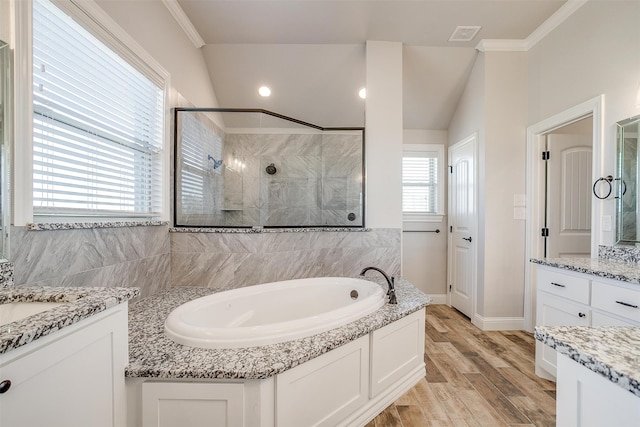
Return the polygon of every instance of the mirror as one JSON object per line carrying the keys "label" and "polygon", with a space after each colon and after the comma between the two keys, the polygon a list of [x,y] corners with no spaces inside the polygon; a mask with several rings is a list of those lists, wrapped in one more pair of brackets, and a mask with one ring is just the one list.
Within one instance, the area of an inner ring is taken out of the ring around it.
{"label": "mirror", "polygon": [[640,163],[639,137],[640,131],[640,116],[636,116],[617,123],[617,161],[615,185],[616,193],[616,235],[617,244],[631,244],[640,243],[640,199],[638,195],[638,171]]}
{"label": "mirror", "polygon": [[12,112],[13,101],[12,100],[13,89],[12,82],[12,60],[11,51],[8,44],[0,40],[0,259],[4,260],[9,258],[8,247],[9,224],[8,217],[9,206],[8,177],[9,151],[11,146],[12,126],[13,121]]}
{"label": "mirror", "polygon": [[175,227],[364,227],[364,128],[324,128],[264,110],[177,108],[174,119],[176,144],[175,167]]}

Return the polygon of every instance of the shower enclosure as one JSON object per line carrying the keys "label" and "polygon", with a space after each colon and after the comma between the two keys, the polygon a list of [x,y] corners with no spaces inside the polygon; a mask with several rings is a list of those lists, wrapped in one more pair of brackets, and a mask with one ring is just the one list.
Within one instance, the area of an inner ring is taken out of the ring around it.
{"label": "shower enclosure", "polygon": [[364,127],[325,128],[261,109],[223,109],[177,108],[174,115],[175,147],[174,223],[176,227],[364,227]]}

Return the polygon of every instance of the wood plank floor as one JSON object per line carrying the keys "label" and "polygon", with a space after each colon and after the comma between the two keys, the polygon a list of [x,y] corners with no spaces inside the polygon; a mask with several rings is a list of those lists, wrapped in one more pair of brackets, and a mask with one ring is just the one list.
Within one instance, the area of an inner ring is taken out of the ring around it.
{"label": "wood plank floor", "polygon": [[481,331],[456,310],[443,305],[427,306],[426,323],[425,358],[427,375],[417,385],[369,423],[365,427],[475,426],[555,426],[555,383],[537,377],[534,372],[534,353],[535,343],[532,335],[522,331]]}

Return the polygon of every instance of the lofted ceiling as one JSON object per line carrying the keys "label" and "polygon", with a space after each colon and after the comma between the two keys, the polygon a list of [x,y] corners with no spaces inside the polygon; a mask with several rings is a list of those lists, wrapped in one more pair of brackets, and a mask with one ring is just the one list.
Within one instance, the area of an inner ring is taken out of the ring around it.
{"label": "lofted ceiling", "polygon": [[[481,39],[525,39],[564,4],[565,0],[368,0],[364,1],[352,0],[176,0],[205,44],[202,49],[219,105],[223,107],[246,108],[263,108],[322,126],[364,126],[364,102],[356,95],[366,82],[365,44],[368,39],[403,42],[403,105],[404,127],[410,129],[446,130],[465,85],[477,54],[475,47]],[[471,42],[448,42],[449,38],[457,26],[477,26],[483,27]],[[257,90],[260,85],[267,85],[273,90],[270,98],[259,98]]]}

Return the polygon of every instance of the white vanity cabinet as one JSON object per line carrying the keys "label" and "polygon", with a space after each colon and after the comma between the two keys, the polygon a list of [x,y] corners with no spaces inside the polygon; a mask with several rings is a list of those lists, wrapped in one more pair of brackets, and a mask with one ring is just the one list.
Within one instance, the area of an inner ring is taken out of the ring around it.
{"label": "white vanity cabinet", "polygon": [[124,372],[128,359],[127,326],[127,309],[129,305],[125,302],[9,352],[0,355],[0,381],[11,381],[10,388],[0,395],[0,425],[15,427],[31,426],[66,427],[107,427],[124,426],[126,421],[126,399],[124,379]]}
{"label": "white vanity cabinet", "polygon": [[[640,285],[632,284],[552,267],[537,265],[537,274],[536,325],[543,326],[640,326]],[[536,374],[547,379],[555,380],[557,372],[556,351],[540,341],[536,341]]]}

